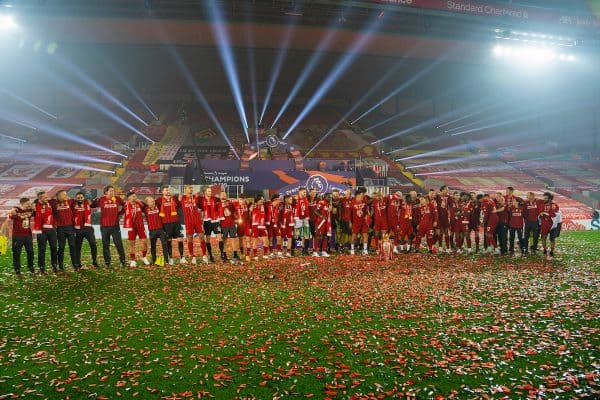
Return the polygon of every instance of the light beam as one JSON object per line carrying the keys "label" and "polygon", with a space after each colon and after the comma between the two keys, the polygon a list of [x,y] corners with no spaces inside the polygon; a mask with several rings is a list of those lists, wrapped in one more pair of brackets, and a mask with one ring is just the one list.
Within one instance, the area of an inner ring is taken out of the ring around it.
{"label": "light beam", "polygon": [[371,34],[377,30],[381,20],[377,18],[369,24],[368,30],[362,32],[359,39],[347,50],[345,54],[336,64],[310,99],[296,119],[288,129],[283,138],[284,141],[321,100],[321,99],[342,76],[349,66],[353,63],[361,49],[368,43],[371,38]]}
{"label": "light beam", "polygon": [[311,56],[307,62],[289,94],[285,100],[271,125],[271,129],[275,126],[298,93],[314,70],[323,56],[323,52],[328,48],[336,33],[336,30],[339,25],[339,20],[334,26],[326,31],[325,37],[321,39],[317,48],[313,51]]}
{"label": "light beam", "polygon": [[209,15],[211,20],[211,27],[214,35],[219,45],[218,48],[219,52],[233,96],[234,100],[242,125],[248,143],[250,142],[248,130],[248,123],[243,103],[243,99],[239,79],[237,74],[235,61],[231,46],[229,35],[226,29],[226,23],[223,17],[220,7],[215,0],[206,0]]}
{"label": "light beam", "polygon": [[111,93],[74,65],[67,61],[59,58],[57,60],[63,67],[76,76],[81,81],[85,83],[96,90],[115,105],[123,111],[132,117],[145,126],[149,126],[145,121],[126,106],[119,100],[114,96]]}
{"label": "light beam", "polygon": [[18,101],[24,104],[29,106],[34,109],[51,118],[57,120],[55,119],[59,119],[54,115],[46,111],[25,99],[5,89],[0,90],[6,94]]}
{"label": "light beam", "polygon": [[293,34],[294,27],[289,25],[279,46],[279,50],[274,64],[271,73],[271,78],[269,82],[262,109],[259,120],[259,124],[261,124],[267,109],[273,92],[277,81],[280,74],[287,51],[289,44]]}

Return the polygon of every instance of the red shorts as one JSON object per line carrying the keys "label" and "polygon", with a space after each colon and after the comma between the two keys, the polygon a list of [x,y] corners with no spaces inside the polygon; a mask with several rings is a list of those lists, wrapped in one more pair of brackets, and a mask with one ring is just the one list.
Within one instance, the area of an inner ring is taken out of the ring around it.
{"label": "red shorts", "polygon": [[454,221],[453,232],[458,233],[467,233],[468,231],[468,223],[465,223],[461,220],[456,220]]}
{"label": "red shorts", "polygon": [[146,239],[147,235],[145,230],[142,226],[137,228],[133,228],[130,230],[128,230],[128,240],[134,240],[137,238],[142,239]]}
{"label": "red shorts", "polygon": [[268,237],[277,237],[281,236],[281,231],[279,227],[275,226],[269,226],[267,229],[268,233]]}
{"label": "red shorts", "polygon": [[553,224],[552,221],[548,221],[542,220],[540,226],[540,233],[543,237],[544,236],[548,235],[551,229]]}
{"label": "red shorts", "polygon": [[431,225],[421,224],[418,226],[417,233],[419,237],[421,237],[428,236],[426,235],[433,236],[434,234],[434,230],[432,226]]}
{"label": "red shorts", "polygon": [[195,222],[187,223],[186,221],[185,226],[186,237],[193,237],[194,234],[199,234],[199,235],[204,233],[203,223],[201,221],[197,221]]}
{"label": "red shorts", "polygon": [[413,232],[412,220],[406,219],[406,221],[401,222],[399,229],[399,235],[403,237],[411,235]]}
{"label": "red shorts", "polygon": [[315,225],[315,235],[318,236],[324,236],[328,234],[329,232],[329,225],[325,222],[319,225]]}
{"label": "red shorts", "polygon": [[293,238],[294,232],[294,227],[292,226],[284,226],[280,228],[280,234],[282,238],[286,238],[288,239]]}
{"label": "red shorts", "polygon": [[489,223],[489,221],[485,232],[493,234],[495,231],[497,227],[497,222]]}
{"label": "red shorts", "polygon": [[238,237],[251,237],[252,235],[252,227],[250,222],[248,221],[242,221],[242,223],[237,225],[237,231]]}
{"label": "red shorts", "polygon": [[469,224],[469,229],[470,231],[474,231],[479,232],[480,226],[479,222],[475,223],[476,222],[472,221]]}
{"label": "red shorts", "polygon": [[439,216],[436,229],[443,230],[447,230],[450,228],[450,224],[449,220],[447,216],[442,215],[440,216]]}
{"label": "red shorts", "polygon": [[252,226],[251,232],[251,236],[254,238],[265,237],[269,236],[268,235],[267,229],[264,227]]}
{"label": "red shorts", "polygon": [[357,234],[362,233],[364,234],[368,233],[369,226],[368,225],[365,220],[366,219],[360,219],[352,221],[352,234]]}
{"label": "red shorts", "polygon": [[388,227],[387,219],[378,219],[376,218],[374,223],[374,227],[373,230],[377,232],[382,231],[387,231],[389,230]]}

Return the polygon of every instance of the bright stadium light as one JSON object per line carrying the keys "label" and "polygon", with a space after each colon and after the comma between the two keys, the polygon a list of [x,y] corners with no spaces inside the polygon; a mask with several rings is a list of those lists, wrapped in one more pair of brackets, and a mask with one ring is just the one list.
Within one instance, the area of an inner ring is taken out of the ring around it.
{"label": "bright stadium light", "polygon": [[15,18],[11,15],[0,15],[0,30],[5,31],[9,31],[14,30],[18,28],[18,24],[16,22]]}
{"label": "bright stadium light", "polygon": [[531,43],[536,45],[549,46],[572,47],[577,46],[577,40],[574,38],[565,36],[542,33],[505,30],[496,29],[495,32],[496,33],[495,38],[500,41],[518,43]]}
{"label": "bright stadium light", "polygon": [[549,46],[531,45],[526,44],[522,45],[495,45],[492,51],[495,57],[510,61],[514,61],[526,65],[541,65],[548,64],[555,61],[562,61],[571,62],[575,60],[575,56],[567,51],[559,51],[560,49],[555,47]]}

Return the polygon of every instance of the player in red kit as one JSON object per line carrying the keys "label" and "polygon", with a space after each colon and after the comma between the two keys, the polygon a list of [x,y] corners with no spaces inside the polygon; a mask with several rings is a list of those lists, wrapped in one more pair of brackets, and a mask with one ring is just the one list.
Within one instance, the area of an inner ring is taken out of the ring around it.
{"label": "player in red kit", "polygon": [[422,196],[419,200],[420,201],[419,212],[419,224],[417,228],[417,234],[414,249],[415,252],[419,252],[422,238],[426,238],[427,246],[430,253],[435,253],[435,238],[434,230],[437,220],[438,214],[435,203],[431,201],[431,198]]}
{"label": "player in red kit", "polygon": [[529,246],[529,237],[533,235],[532,244],[529,249],[534,255],[537,251],[539,236],[539,216],[543,207],[543,202],[541,199],[537,199],[533,192],[528,192],[527,199],[524,204],[524,216],[525,222],[524,239],[527,246]]}
{"label": "player in red kit", "polygon": [[340,241],[340,252],[342,252],[344,247],[349,246],[350,244],[352,233],[350,226],[351,222],[352,208],[352,192],[350,189],[346,189],[344,193],[344,197],[340,201],[340,217],[341,233],[339,241]]}
{"label": "player in red kit", "polygon": [[306,194],[306,188],[299,188],[298,195],[295,204],[294,216],[296,237],[301,238],[303,242],[303,254],[307,255],[309,239],[310,239],[310,228],[309,203]]}
{"label": "player in red kit", "polygon": [[237,225],[241,218],[240,208],[239,203],[229,199],[226,191],[224,189],[220,195],[220,206],[219,210],[220,216],[220,221],[224,250],[225,251],[229,244],[233,253],[232,263],[237,263],[241,261],[239,254],[238,228]]}
{"label": "player in red kit", "polygon": [[156,245],[158,239],[159,241],[160,239],[163,257],[171,258],[170,252],[170,248],[167,243],[166,233],[163,228],[162,219],[160,216],[160,209],[156,206],[154,197],[147,196],[146,200],[146,204],[143,210],[147,221],[149,233],[151,255],[153,264],[156,264],[157,260],[157,247]]}
{"label": "player in red kit", "polygon": [[[318,202],[317,193],[316,189],[312,188],[309,192],[307,198],[308,199],[309,217],[310,236],[314,242],[315,233],[315,221],[316,219],[315,212]],[[308,246],[305,250],[305,252],[308,256]]]}
{"label": "player in red kit", "polygon": [[173,240],[177,240],[179,253],[185,264],[184,249],[181,232],[181,225],[178,210],[180,206],[180,203],[177,198],[173,196],[169,186],[166,185],[162,187],[162,196],[156,199],[156,204],[160,211],[159,213],[166,235],[169,248],[169,265],[174,265],[175,263],[173,257]]}
{"label": "player in red kit", "polygon": [[486,238],[487,247],[486,252],[493,252],[497,249],[497,244],[495,238],[495,233],[498,223],[498,216],[496,212],[496,204],[495,200],[491,198],[488,194],[485,194],[482,200],[482,211],[484,227]]}
{"label": "player in red kit", "polygon": [[418,224],[420,220],[419,207],[420,209],[420,200],[416,191],[410,191],[407,197],[406,201],[412,208],[412,232],[409,237],[409,248],[414,247],[413,242],[415,241],[418,229]]}
{"label": "player in red kit", "polygon": [[[542,240],[542,244],[545,256],[549,259],[554,258],[555,240],[555,234],[556,230],[553,231],[554,219],[559,211],[559,207],[553,200],[553,195],[549,192],[545,192],[543,195],[543,203],[540,214],[540,232]],[[550,246],[551,244],[550,252],[547,251],[547,239],[550,235]]]}
{"label": "player in red kit", "polygon": [[[313,256],[330,257],[326,250],[328,239],[331,235],[331,211],[329,203],[324,195],[320,195],[314,211],[315,219],[315,234],[313,240]],[[320,248],[321,252],[318,252]]]}
{"label": "player in red kit", "polygon": [[516,197],[512,199],[511,204],[508,209],[509,217],[509,253],[512,257],[514,254],[514,250],[515,238],[517,238],[521,256],[525,254],[526,246],[523,237],[524,217],[523,219],[524,210],[523,203]]}
{"label": "player in red kit", "polygon": [[397,192],[389,197],[386,210],[387,223],[389,232],[393,238],[393,253],[398,254],[398,249],[397,244],[401,242],[400,232],[400,216],[403,204],[403,201],[401,192]]}
{"label": "player in red kit", "polygon": [[34,204],[34,226],[33,233],[36,234],[38,253],[38,266],[41,273],[45,273],[46,245],[48,244],[50,248],[51,262],[53,272],[57,272],[58,261],[57,256],[57,237],[56,224],[54,216],[54,212],[46,192],[42,191],[37,193],[37,198]]}
{"label": "player in red kit", "polygon": [[452,205],[453,213],[452,212],[453,220],[453,228],[455,243],[455,248],[457,253],[462,253],[462,249],[465,237],[469,232],[470,217],[472,210],[472,203],[470,200],[470,195],[465,192],[461,192],[459,201],[454,201]]}
{"label": "player in red kit", "polygon": [[268,231],[269,245],[271,245],[271,256],[283,257],[282,248],[282,237],[281,220],[283,216],[283,202],[281,198],[278,194],[274,194],[271,199],[267,215],[269,223],[268,226]]}
{"label": "player in red kit", "polygon": [[251,212],[252,204],[246,198],[240,197],[238,201],[240,218],[238,222],[238,234],[240,245],[241,250],[242,248],[242,256],[244,253],[246,257],[246,261],[250,261],[250,255],[252,247],[252,233]]}
{"label": "player in red kit", "polygon": [[469,219],[469,230],[466,236],[467,246],[467,251],[472,252],[471,232],[473,234],[475,242],[475,251],[478,252],[480,243],[480,235],[481,213],[481,202],[483,198],[483,194],[476,194],[475,192],[471,192],[470,194],[472,206],[472,210]]}
{"label": "player in red kit", "polygon": [[505,198],[501,192],[496,192],[496,213],[498,217],[498,224],[496,228],[495,237],[496,235],[496,241],[499,246],[501,255],[506,255],[508,252],[507,242],[508,222],[508,206],[505,202]]}
{"label": "player in red kit", "polygon": [[57,255],[59,268],[62,272],[64,269],[64,263],[65,247],[68,243],[71,262],[75,271],[79,271],[79,267],[77,265],[75,239],[75,231],[73,223],[74,219],[73,206],[73,200],[68,197],[66,190],[61,190],[56,193],[56,198],[49,201],[55,212],[57,229],[58,249]]}
{"label": "player in red kit", "polygon": [[[450,212],[450,210],[456,210],[456,208],[452,206],[448,207],[449,213],[449,219],[450,223],[449,227],[450,241],[452,250],[456,251],[455,229],[454,231],[455,226],[453,222],[453,216]],[[461,202],[461,193],[457,191],[455,191],[452,195],[452,205]],[[463,236],[463,242],[464,240],[464,234]]]}
{"label": "player in red kit", "polygon": [[219,199],[213,195],[211,187],[206,187],[204,191],[204,195],[200,197],[200,207],[203,213],[203,223],[204,233],[206,237],[206,246],[208,255],[210,262],[214,262],[212,251],[211,238],[215,237],[218,242],[218,244],[222,261],[227,261],[226,257],[225,257],[219,218]]}
{"label": "player in red kit", "polygon": [[339,231],[341,227],[340,223],[341,207],[341,200],[340,193],[339,189],[333,189],[332,191],[330,203],[331,203],[331,217],[332,235],[329,241],[329,248],[335,251],[339,251],[340,248],[339,243],[340,235]]}
{"label": "player in red kit", "polygon": [[86,199],[83,192],[78,192],[76,195],[73,209],[74,215],[74,227],[76,231],[76,261],[80,269],[82,266],[81,258],[83,241],[86,240],[90,248],[92,260],[92,264],[95,268],[99,268],[97,260],[97,245],[93,227],[92,228],[91,217],[92,209],[90,201]]}
{"label": "player in red kit", "polygon": [[438,243],[438,247],[442,250],[442,243],[445,242],[445,251],[448,253],[452,251],[451,247],[452,247],[450,235],[451,224],[449,210],[453,207],[454,199],[450,196],[448,187],[444,185],[440,187],[440,193],[435,196],[436,203],[438,214],[438,224],[436,228],[436,234]]}
{"label": "player in red kit", "polygon": [[413,234],[413,206],[409,203],[410,195],[407,195],[405,201],[402,203],[399,216],[399,227],[398,234],[400,246],[400,251],[408,253],[411,248],[410,239]]}
{"label": "player in red kit", "polygon": [[373,217],[374,223],[373,227],[375,242],[375,248],[379,250],[379,241],[388,233],[389,229],[388,225],[387,210],[388,205],[386,200],[383,196],[381,192],[376,192],[373,196],[373,200],[371,205],[373,212]]}
{"label": "player in red kit", "polygon": [[290,257],[292,252],[292,243],[294,235],[294,215],[293,198],[289,195],[285,195],[283,202],[283,207],[281,212],[280,223],[281,234],[283,242],[283,247],[285,248],[284,257]]}
{"label": "player in red kit", "polygon": [[[207,246],[205,240],[203,224],[200,209],[200,197],[193,194],[193,185],[186,185],[184,189],[185,193],[179,199],[183,213],[188,251],[192,264],[196,264],[197,262],[195,255],[194,244],[194,236],[197,235],[200,240],[201,247],[203,254],[203,260],[206,264],[208,262],[207,251]],[[186,260],[182,254],[181,263],[186,264]]]}
{"label": "player in red kit", "polygon": [[126,196],[126,201],[124,207],[124,214],[123,227],[125,231],[127,231],[128,236],[130,260],[130,267],[136,267],[136,239],[140,239],[142,246],[141,250],[142,256],[142,262],[146,265],[151,264],[147,258],[147,252],[148,248],[147,243],[147,235],[145,229],[143,216],[144,216],[143,210],[145,206],[142,202],[138,201],[136,193],[132,192],[128,192]]}
{"label": "player in red kit", "polygon": [[508,206],[512,206],[512,201],[515,199],[522,203],[523,199],[519,197],[514,194],[515,190],[512,186],[507,186],[509,187],[506,187],[504,196],[505,202]]}
{"label": "player in red kit", "polygon": [[109,185],[104,188],[104,195],[94,200],[91,206],[93,208],[99,208],[101,213],[100,226],[102,240],[103,256],[106,267],[111,269],[110,242],[111,237],[117,250],[120,260],[121,266],[125,266],[125,253],[122,241],[121,232],[119,224],[119,215],[121,214],[124,201],[119,197],[115,195],[115,191],[113,186]]}
{"label": "player in red kit", "polygon": [[263,258],[268,260],[267,249],[267,243],[268,235],[266,227],[266,211],[264,205],[264,199],[262,195],[257,195],[255,199],[253,210],[251,211],[252,225],[253,256],[256,262],[258,259],[258,247],[259,238],[262,242],[263,250]]}
{"label": "player in red kit", "polygon": [[355,242],[360,234],[363,249],[362,252],[363,255],[368,255],[368,235],[369,227],[367,222],[368,212],[368,208],[364,191],[358,189],[351,205],[352,212],[351,217],[351,225],[352,233],[350,254],[355,255]]}
{"label": "player in red kit", "polygon": [[12,209],[8,214],[8,218],[4,224],[3,229],[11,220],[12,224],[12,247],[13,267],[17,276],[21,277],[21,250],[25,248],[27,259],[27,266],[30,272],[34,275],[34,256],[32,232],[32,224],[33,210],[31,202],[29,198],[21,198],[19,202],[19,206]]}

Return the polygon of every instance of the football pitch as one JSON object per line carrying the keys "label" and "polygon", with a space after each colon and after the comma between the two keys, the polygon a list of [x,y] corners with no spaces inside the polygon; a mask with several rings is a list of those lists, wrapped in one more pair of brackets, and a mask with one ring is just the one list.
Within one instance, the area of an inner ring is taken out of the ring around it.
{"label": "football pitch", "polygon": [[513,258],[486,255],[404,254],[392,261],[380,262],[375,256],[275,259],[240,265],[215,264],[192,266],[93,269],[31,277],[24,267],[22,280],[14,277],[10,254],[0,257],[0,398],[96,399],[135,398],[295,399],[402,398],[434,399],[527,398],[599,398],[600,392],[600,232],[564,232],[557,242],[557,258],[548,262],[541,257]]}

